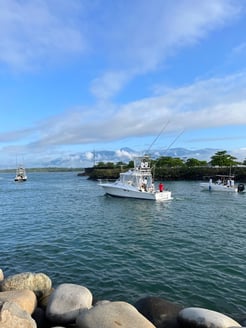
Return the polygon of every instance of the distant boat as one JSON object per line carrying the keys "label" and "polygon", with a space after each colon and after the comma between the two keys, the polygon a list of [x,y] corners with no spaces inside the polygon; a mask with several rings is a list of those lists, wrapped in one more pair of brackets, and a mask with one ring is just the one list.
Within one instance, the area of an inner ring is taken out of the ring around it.
{"label": "distant boat", "polygon": [[200,183],[200,186],[201,190],[213,191],[232,192],[245,192],[245,188],[244,184],[240,183],[236,186],[235,185],[235,179],[233,175],[216,175],[215,179],[213,181],[213,178],[211,177],[208,182],[204,182]]}
{"label": "distant boat", "polygon": [[18,166],[16,170],[16,175],[14,181],[19,182],[23,182],[27,180],[27,177],[25,168],[22,166]]}
{"label": "distant boat", "polygon": [[148,200],[157,200],[164,201],[172,199],[171,195],[171,191],[165,190],[163,184],[159,184],[159,189],[156,190],[155,187],[151,171],[150,160],[149,156],[143,156],[141,157],[136,157],[134,160],[134,168],[129,170],[125,172],[120,173],[120,176],[118,180],[112,183],[104,183],[100,182],[99,185],[104,189],[105,193],[111,196],[127,198],[143,199]]}

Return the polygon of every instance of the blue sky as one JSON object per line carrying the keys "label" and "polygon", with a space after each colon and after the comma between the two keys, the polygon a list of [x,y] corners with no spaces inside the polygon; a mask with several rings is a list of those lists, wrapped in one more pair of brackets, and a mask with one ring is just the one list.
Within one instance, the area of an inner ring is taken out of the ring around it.
{"label": "blue sky", "polygon": [[15,166],[17,157],[24,157],[27,167],[73,153],[97,150],[118,150],[124,146],[140,151],[147,149],[165,125],[164,130],[156,142],[155,147],[165,149],[177,138],[173,147],[184,147],[189,149],[212,148],[230,151],[240,159],[246,159],[246,2],[241,0],[88,0],[0,0],[0,102],[1,108],[0,131],[0,166],[8,167]]}

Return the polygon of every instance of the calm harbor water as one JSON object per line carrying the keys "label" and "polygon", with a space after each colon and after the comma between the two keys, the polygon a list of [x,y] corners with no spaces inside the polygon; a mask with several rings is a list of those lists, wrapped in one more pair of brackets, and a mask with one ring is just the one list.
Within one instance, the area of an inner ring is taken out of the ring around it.
{"label": "calm harbor water", "polygon": [[173,201],[161,203],[139,200],[121,199],[106,197],[97,183],[78,176],[74,173],[30,173],[26,183],[14,183],[12,174],[0,174],[0,220],[0,266],[6,275],[29,271],[46,273],[52,280],[54,285],[67,282],[81,284],[90,289],[96,299],[124,300],[133,304],[143,296],[157,296],[187,306],[198,306],[221,312],[236,318],[245,315],[246,309],[246,224],[245,220],[246,206],[246,194],[209,193],[200,191],[198,182],[169,182],[164,185],[173,192]]}

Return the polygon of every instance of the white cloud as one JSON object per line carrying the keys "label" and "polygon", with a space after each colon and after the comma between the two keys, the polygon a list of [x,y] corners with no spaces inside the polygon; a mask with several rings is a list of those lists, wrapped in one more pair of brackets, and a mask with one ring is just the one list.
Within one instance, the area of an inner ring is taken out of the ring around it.
{"label": "white cloud", "polygon": [[125,71],[117,71],[113,72],[107,72],[102,76],[93,80],[91,84],[91,92],[98,98],[102,100],[106,99],[106,100],[111,98],[124,86],[126,82],[128,82],[130,74]]}
{"label": "white cloud", "polygon": [[116,156],[120,158],[125,158],[123,159],[128,158],[130,161],[132,158],[132,154],[131,154],[128,152],[124,150],[116,150],[115,152]]}
{"label": "white cloud", "polygon": [[79,55],[85,52],[102,57],[106,65],[105,70],[93,80],[91,89],[93,94],[100,98],[110,98],[122,88],[130,80],[136,76],[155,70],[164,63],[168,56],[182,47],[201,41],[208,33],[216,28],[224,26],[240,14],[242,3],[237,0],[210,0],[199,2],[193,0],[173,1],[154,0],[154,4],[147,0],[140,0],[132,1],[128,0],[111,2],[110,6],[106,6],[104,1],[80,0],[28,0],[24,1],[12,0],[0,0],[0,61],[13,69],[24,70],[43,66],[51,62],[59,62],[60,58],[69,57],[74,54]]}
{"label": "white cloud", "polygon": [[85,155],[86,159],[90,161],[94,159],[94,154],[91,152],[86,152]]}
{"label": "white cloud", "polygon": [[[167,58],[183,47],[191,46],[203,40],[213,30],[224,27],[240,14],[242,2],[235,0],[210,0],[199,2],[193,0],[173,1],[155,0],[151,2],[147,0],[126,1],[111,1],[112,7],[105,6],[105,2],[101,0],[94,1],[90,0],[28,0],[24,1],[12,0],[0,0],[0,62],[18,70],[31,69],[35,67],[41,67],[44,63],[64,57],[89,51],[96,66],[90,85],[92,94],[99,100],[96,105],[79,107],[36,123],[31,128],[0,134],[0,141],[3,145],[9,141],[12,145],[11,149],[16,151],[15,142],[22,142],[21,150],[40,152],[47,148],[54,150],[60,146],[109,142],[122,139],[157,135],[164,123],[171,121],[165,132],[179,132],[184,129],[195,130],[204,128],[246,124],[246,76],[245,72],[224,77],[197,81],[187,86],[165,89],[160,86],[154,96],[122,105],[108,100],[113,98],[131,79],[149,72],[161,69]],[[239,53],[245,51],[245,43],[233,51]]]}
{"label": "white cloud", "polygon": [[[103,23],[104,29],[100,35],[104,42],[104,46],[115,70],[111,68],[109,72],[105,72],[96,79],[96,86],[100,85],[100,89],[93,87],[93,93],[99,97],[103,95],[109,97],[113,95],[113,91],[117,92],[130,80],[139,75],[155,70],[164,63],[167,58],[181,48],[187,46],[191,46],[205,38],[208,33],[229,23],[239,15],[241,9],[239,1],[210,0],[199,2],[192,0],[174,1],[170,2],[161,0],[155,0],[154,3],[147,1],[125,1],[121,3],[117,2],[111,14],[105,15]],[[122,78],[122,66],[125,70],[124,78]]]}
{"label": "white cloud", "polygon": [[[188,86],[169,90],[163,95],[144,99],[121,106],[110,106],[108,111],[104,104],[89,108],[85,112],[85,108],[71,110],[60,115],[55,116],[38,123],[31,129],[23,131],[23,140],[27,140],[27,132],[32,138],[33,142],[29,144],[29,148],[42,149],[45,147],[55,147],[61,145],[69,145],[88,144],[110,142],[126,138],[131,138],[157,135],[165,123],[170,122],[165,129],[165,133],[170,132],[179,132],[184,129],[187,130],[194,130],[227,126],[246,125],[246,72],[225,77],[200,81]],[[1,139],[6,143],[8,139],[13,142],[15,133],[1,134]],[[16,142],[21,136],[21,131],[16,131]]]}
{"label": "white cloud", "polygon": [[4,63],[16,70],[28,70],[34,67],[39,67],[49,60],[53,60],[68,54],[74,54],[83,52],[87,45],[82,33],[77,27],[75,22],[78,18],[76,13],[79,8],[77,0],[69,0],[70,7],[66,7],[66,1],[46,0],[41,1],[37,0],[18,1],[16,0],[1,0],[0,5],[0,62]]}

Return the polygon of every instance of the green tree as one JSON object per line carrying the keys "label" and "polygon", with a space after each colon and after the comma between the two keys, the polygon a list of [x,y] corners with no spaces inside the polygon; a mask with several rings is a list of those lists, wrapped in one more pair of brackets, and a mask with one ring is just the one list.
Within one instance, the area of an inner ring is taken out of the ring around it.
{"label": "green tree", "polygon": [[129,162],[127,166],[129,168],[134,168],[134,161],[133,160],[129,161]]}
{"label": "green tree", "polygon": [[99,167],[105,167],[105,163],[101,161],[99,162],[94,166]]}
{"label": "green tree", "polygon": [[189,158],[189,160],[188,158],[185,164],[189,167],[193,167],[206,166],[207,164],[207,162],[203,160],[204,161],[201,161],[197,159],[193,158]]}
{"label": "green tree", "polygon": [[115,166],[116,165],[112,162],[107,162],[105,165],[105,167],[110,168],[114,168]]}
{"label": "green tree", "polygon": [[114,165],[117,167],[126,166],[126,163],[125,163],[121,161],[118,162]]}
{"label": "green tree", "polygon": [[156,167],[160,167],[158,168],[165,167],[179,167],[184,165],[184,164],[183,160],[179,158],[175,158],[167,156],[161,156],[161,157],[157,159],[155,163]]}
{"label": "green tree", "polygon": [[210,164],[213,166],[233,166],[238,164],[237,160],[236,162],[236,157],[229,155],[226,150],[222,151],[219,151],[214,154],[211,158]]}

